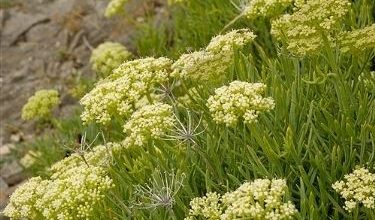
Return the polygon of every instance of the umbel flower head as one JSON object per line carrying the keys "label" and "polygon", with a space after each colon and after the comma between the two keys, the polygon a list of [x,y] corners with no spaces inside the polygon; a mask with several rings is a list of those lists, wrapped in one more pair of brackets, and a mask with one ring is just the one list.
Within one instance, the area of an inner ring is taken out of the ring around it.
{"label": "umbel flower head", "polygon": [[232,192],[229,192],[221,196],[216,193],[209,193],[205,196],[201,198],[195,198],[190,203],[191,208],[187,219],[194,219],[198,217],[204,217],[204,219],[213,219],[229,220],[240,219],[270,219],[274,220],[291,219],[297,212],[297,210],[291,201],[284,202],[288,188],[284,179],[256,179],[256,180],[242,184],[239,188]]}
{"label": "umbel flower head", "polygon": [[344,175],[344,180],[335,182],[331,187],[342,196],[345,200],[345,204],[344,208],[350,212],[359,205],[361,204],[365,207],[371,209],[375,209],[375,174],[370,172],[364,167],[355,169],[351,174]]}
{"label": "umbel flower head", "polygon": [[216,220],[220,219],[221,214],[222,215],[224,207],[221,201],[221,195],[215,192],[210,192],[205,195],[205,196],[201,197],[197,197],[191,200],[190,205],[189,216],[184,220],[191,220],[195,219],[194,217],[202,216],[206,219]]}
{"label": "umbel flower head", "polygon": [[255,35],[248,29],[241,29],[239,30],[234,30],[223,35],[219,35],[213,38],[206,49],[199,51],[181,55],[179,59],[172,65],[172,76],[177,78],[197,80],[211,80],[221,76],[222,73],[229,67],[232,62],[235,48],[239,49],[254,39]]}
{"label": "umbel flower head", "polygon": [[101,44],[93,50],[90,58],[90,62],[93,70],[102,78],[104,78],[111,74],[113,70],[119,66],[120,64],[129,59],[132,55],[122,44],[113,42],[106,42]]}
{"label": "umbel flower head", "polygon": [[364,28],[355,30],[341,34],[339,38],[340,50],[345,53],[348,53],[357,54],[366,50],[374,50],[375,48],[375,24],[370,25],[372,26],[368,26]]}
{"label": "umbel flower head", "polygon": [[248,3],[245,3],[245,5],[243,9],[243,15],[250,19],[255,19],[261,17],[271,18],[279,15],[287,8],[292,5],[293,1],[294,0],[247,0]]}
{"label": "umbel flower head", "polygon": [[49,171],[52,173],[51,178],[53,179],[57,179],[69,170],[75,167],[80,166],[98,166],[103,167],[108,166],[112,158],[112,152],[117,152],[123,147],[121,144],[109,142],[104,145],[100,145],[96,146],[92,149],[88,149],[87,152],[74,153],[64,159],[57,162],[50,167]]}
{"label": "umbel flower head", "polygon": [[275,105],[273,99],[269,97],[265,98],[262,96],[266,87],[263,83],[251,83],[239,81],[233,81],[228,86],[224,86],[219,88],[215,90],[215,95],[210,96],[207,102],[207,105],[215,122],[220,123],[226,124],[226,126],[235,126],[237,123],[239,118],[243,118],[245,123],[251,123],[255,122],[260,112],[269,110],[273,109]]}
{"label": "umbel flower head", "polygon": [[171,75],[177,78],[197,80],[208,80],[214,78],[213,77],[221,74],[227,69],[231,62],[231,56],[228,56],[228,54],[214,53],[208,52],[204,50],[199,51],[181,55],[180,57],[172,66],[173,71]]}
{"label": "umbel flower head", "polygon": [[121,145],[113,143],[109,143],[95,147],[92,151],[88,152],[84,155],[85,160],[79,154],[74,154],[53,165],[50,170],[53,173],[50,178],[44,180],[39,177],[32,178],[23,185],[20,186],[12,195],[9,203],[3,213],[7,216],[16,219],[26,218],[31,219],[91,219],[95,207],[104,196],[107,191],[113,187],[112,180],[106,175],[105,167],[111,158],[110,152],[119,150]]}
{"label": "umbel flower head", "polygon": [[105,124],[109,122],[113,116],[120,116],[125,117],[131,114],[134,110],[136,103],[144,96],[151,93],[155,86],[163,83],[169,80],[170,68],[172,61],[166,58],[160,57],[162,58],[145,58],[123,63],[119,67],[115,69],[111,75],[97,83],[94,89],[87,94],[81,99],[80,103],[85,107],[81,117],[84,122],[95,121],[98,123]]}
{"label": "umbel flower head", "polygon": [[60,103],[58,91],[54,90],[38,90],[34,95],[29,98],[27,103],[23,106],[22,113],[22,119],[25,120],[37,119],[46,118],[50,116],[53,109],[55,107]]}
{"label": "umbel flower head", "polygon": [[124,9],[125,5],[126,4],[128,0],[111,0],[107,7],[105,11],[105,17],[109,18],[110,17],[124,13]]}
{"label": "umbel flower head", "polygon": [[172,107],[171,105],[159,103],[156,103],[151,105],[147,105],[134,112],[127,123],[124,126],[124,131],[128,136],[125,138],[124,143],[125,146],[131,146],[135,145],[137,146],[141,146],[146,143],[150,139],[157,139],[159,138],[174,126],[175,120]]}
{"label": "umbel flower head", "polygon": [[223,35],[219,35],[212,38],[210,42],[206,48],[207,51],[214,53],[233,53],[235,48],[241,48],[247,44],[255,39],[256,35],[248,29],[236,29],[238,30],[233,30]]}
{"label": "umbel flower head", "polygon": [[113,187],[112,181],[105,173],[103,168],[91,166],[79,166],[67,170],[63,175],[56,179],[47,180],[43,180],[39,177],[33,178],[18,188],[12,195],[9,203],[3,212],[6,216],[17,219],[25,218],[30,219],[86,219],[92,217],[94,208],[103,198],[106,191]]}
{"label": "umbel flower head", "polygon": [[33,177],[23,184],[17,188],[10,198],[10,200],[8,204],[5,208],[3,212],[4,215],[14,219],[21,219],[23,218],[36,219],[41,216],[41,211],[36,208],[36,202],[42,195],[44,193],[45,185],[47,185],[47,181],[39,177]]}
{"label": "umbel flower head", "polygon": [[303,0],[301,1],[295,1],[294,14],[286,14],[277,19],[272,22],[272,28],[271,32],[273,36],[284,44],[289,52],[297,56],[303,56],[318,53],[323,45],[331,45],[331,36],[335,30],[337,30],[340,23],[350,8],[350,2],[347,0]]}

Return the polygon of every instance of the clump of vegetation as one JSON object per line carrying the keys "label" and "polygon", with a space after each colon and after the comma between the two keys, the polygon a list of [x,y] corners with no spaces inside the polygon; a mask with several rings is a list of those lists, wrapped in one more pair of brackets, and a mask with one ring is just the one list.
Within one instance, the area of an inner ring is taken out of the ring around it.
{"label": "clump of vegetation", "polygon": [[375,57],[373,34],[375,2],[368,0],[327,0],[263,1],[189,0],[185,1],[170,1],[163,6],[171,15],[156,28],[151,15],[146,19],[133,43],[137,48],[138,59],[114,62],[112,56],[115,50],[109,49],[110,57],[106,73],[80,101],[82,112],[77,112],[75,121],[57,120],[56,127],[58,131],[51,146],[65,146],[65,158],[52,158],[44,139],[28,152],[29,157],[51,158],[44,164],[24,159],[26,165],[30,164],[34,176],[14,193],[4,213],[11,218],[48,219],[70,218],[77,219],[247,219],[375,219],[374,171],[375,167],[375,94],[373,61]]}
{"label": "clump of vegetation", "polygon": [[45,119],[51,117],[52,112],[55,107],[60,103],[58,91],[54,90],[38,90],[33,96],[29,98],[27,103],[24,106],[22,110],[22,119],[26,120],[37,119]]}

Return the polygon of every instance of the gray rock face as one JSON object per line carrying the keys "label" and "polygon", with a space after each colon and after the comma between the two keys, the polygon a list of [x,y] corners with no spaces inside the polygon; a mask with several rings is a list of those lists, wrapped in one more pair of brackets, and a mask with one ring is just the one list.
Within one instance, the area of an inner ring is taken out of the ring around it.
{"label": "gray rock face", "polygon": [[[114,20],[105,19],[103,15],[107,2],[88,0],[29,0],[20,2],[16,7],[5,9],[0,9],[0,42],[1,46],[0,61],[1,65],[0,82],[0,138],[3,143],[9,142],[10,134],[14,132],[32,130],[33,124],[20,121],[22,107],[30,96],[39,89],[58,89],[62,96],[66,96],[71,85],[66,84],[73,73],[81,72],[84,77],[93,75],[88,64],[89,57],[91,53],[88,44],[94,47],[106,40],[119,41],[126,44],[132,29],[124,29],[116,30],[116,36],[112,35],[117,24]],[[58,112],[62,112],[66,105],[70,105],[73,103],[62,103]]]}
{"label": "gray rock face", "polygon": [[24,178],[23,169],[19,164],[17,161],[13,161],[13,162],[6,164],[0,169],[0,175],[1,177],[5,182],[8,186],[12,186],[17,184],[21,182]]}
{"label": "gray rock face", "polygon": [[21,12],[11,12],[9,16],[10,17],[6,22],[6,26],[5,24],[4,29],[2,32],[1,38],[2,40],[1,45],[4,46],[9,46],[13,44],[18,40],[21,35],[25,33],[33,27],[39,23],[48,22],[49,18],[45,15],[41,14],[34,15],[30,14],[25,14]]}

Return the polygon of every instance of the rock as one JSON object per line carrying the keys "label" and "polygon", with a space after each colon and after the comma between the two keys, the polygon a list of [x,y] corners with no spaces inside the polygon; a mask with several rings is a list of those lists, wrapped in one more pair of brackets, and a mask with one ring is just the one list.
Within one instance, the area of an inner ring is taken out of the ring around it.
{"label": "rock", "polygon": [[26,74],[30,71],[30,70],[28,66],[24,65],[26,66],[22,66],[24,67],[16,71],[14,71],[11,79],[11,83],[16,83],[22,80],[29,75]]}
{"label": "rock", "polygon": [[5,191],[9,188],[8,184],[4,181],[2,177],[0,177],[0,193],[5,193]]}
{"label": "rock", "polygon": [[27,41],[30,42],[39,42],[42,44],[44,44],[46,39],[54,39],[58,34],[61,29],[62,28],[56,25],[52,25],[49,23],[44,23],[46,24],[41,24],[34,27],[28,31],[27,36]]}
{"label": "rock", "polygon": [[19,132],[18,133],[12,134],[10,138],[10,140],[14,143],[18,143],[23,141],[23,133]]}
{"label": "rock", "polygon": [[49,17],[54,18],[60,18],[73,11],[79,8],[86,8],[87,6],[86,0],[75,1],[69,0],[57,0],[47,6],[45,12],[45,14],[49,15]]}
{"label": "rock", "polygon": [[25,179],[25,175],[23,173],[23,169],[19,164],[17,161],[12,161],[14,162],[7,163],[1,168],[0,173],[1,176],[8,186],[12,186],[20,182]]}
{"label": "rock", "polygon": [[12,10],[7,21],[5,21],[3,31],[1,34],[2,41],[1,44],[3,45],[10,46],[17,42],[20,36],[24,34],[29,30],[35,25],[39,23],[41,23],[49,21],[49,19],[46,15],[40,14],[27,14],[13,10]]}
{"label": "rock", "polygon": [[6,17],[6,10],[0,10],[0,32],[2,32],[4,25],[4,24]]}
{"label": "rock", "polygon": [[[11,152],[10,149],[9,145],[4,145],[0,146],[0,155],[1,157],[7,155]],[[1,183],[1,179],[0,181]]]}

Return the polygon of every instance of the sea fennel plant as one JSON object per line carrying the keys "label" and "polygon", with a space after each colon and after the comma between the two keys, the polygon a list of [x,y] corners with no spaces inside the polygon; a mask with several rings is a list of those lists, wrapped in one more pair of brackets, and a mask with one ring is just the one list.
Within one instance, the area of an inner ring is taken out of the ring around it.
{"label": "sea fennel plant", "polygon": [[[136,44],[140,57],[156,53],[164,57],[140,58],[120,64],[108,77],[97,82],[94,88],[81,101],[83,108],[82,118],[85,123],[83,130],[101,129],[104,138],[95,142],[106,142],[81,153],[76,153],[47,169],[50,176],[31,179],[12,196],[4,214],[14,218],[49,219],[45,216],[65,216],[67,212],[90,219],[329,219],[374,219],[373,194],[373,170],[375,163],[375,131],[374,52],[372,37],[374,1],[366,0],[347,1],[343,0],[261,1],[245,1],[246,5],[256,5],[248,13],[262,10],[264,17],[243,16],[237,19],[240,2],[220,0],[191,0],[166,6],[170,20],[161,22],[167,37],[137,34]],[[91,199],[88,192],[94,191],[97,199]],[[44,197],[36,186],[49,193]],[[55,193],[66,191],[67,200],[61,199],[65,194]],[[81,196],[75,192],[79,190],[86,192]],[[88,202],[81,203],[80,197]],[[159,42],[154,45],[147,42]]]}

